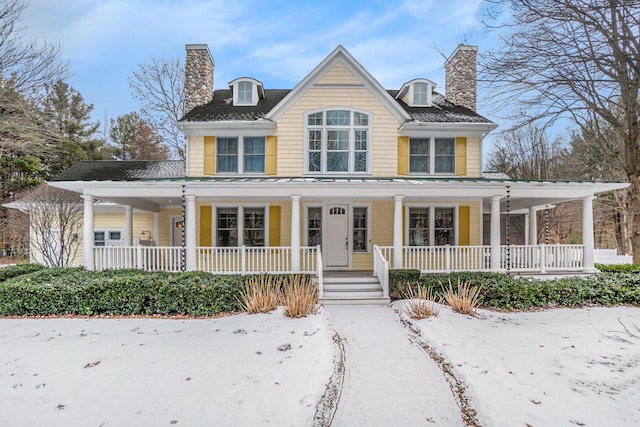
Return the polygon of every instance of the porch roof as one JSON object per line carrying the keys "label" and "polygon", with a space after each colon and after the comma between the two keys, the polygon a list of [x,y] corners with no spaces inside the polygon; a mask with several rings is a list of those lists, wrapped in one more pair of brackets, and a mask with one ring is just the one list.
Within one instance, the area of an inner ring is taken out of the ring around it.
{"label": "porch roof", "polygon": [[330,200],[341,199],[364,200],[391,200],[395,196],[404,196],[407,202],[422,200],[438,201],[483,200],[487,203],[492,196],[500,196],[504,205],[509,194],[511,211],[579,199],[597,194],[627,187],[627,183],[614,182],[522,180],[495,178],[435,177],[413,177],[399,178],[338,176],[328,177],[220,177],[200,177],[130,178],[125,180],[93,178],[86,176],[84,180],[64,181],[59,179],[51,181],[50,185],[93,196],[100,199],[133,206],[148,211],[158,211],[160,206],[180,205],[182,193],[195,196],[204,201],[251,199],[260,201],[287,200],[293,195],[299,195],[308,200]]}

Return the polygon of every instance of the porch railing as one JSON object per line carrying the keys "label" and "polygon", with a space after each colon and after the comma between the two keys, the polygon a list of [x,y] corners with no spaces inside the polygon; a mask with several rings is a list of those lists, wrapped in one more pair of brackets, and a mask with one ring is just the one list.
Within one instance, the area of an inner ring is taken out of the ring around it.
{"label": "porch railing", "polygon": [[384,256],[380,246],[374,245],[373,259],[374,263],[374,274],[377,278],[381,285],[383,292],[383,298],[389,298],[389,262]]}
{"label": "porch railing", "polygon": [[[218,274],[281,273],[292,273],[291,256],[292,247],[243,247],[196,247],[196,270]],[[150,271],[165,271],[176,272],[181,270],[185,249],[180,247],[132,246],[109,246],[105,247],[94,247],[94,268],[98,270],[135,268]],[[300,247],[300,273],[314,274],[318,273],[318,264],[321,260],[320,247]]]}
{"label": "porch railing", "polygon": [[[491,246],[440,246],[436,247],[424,246],[403,246],[402,268],[409,269],[415,269],[426,272],[481,271],[491,271]],[[584,245],[542,245],[513,245],[500,247],[500,266],[501,270],[520,272],[575,271],[584,269]],[[388,261],[393,261],[394,250],[392,246],[378,247],[382,258]]]}

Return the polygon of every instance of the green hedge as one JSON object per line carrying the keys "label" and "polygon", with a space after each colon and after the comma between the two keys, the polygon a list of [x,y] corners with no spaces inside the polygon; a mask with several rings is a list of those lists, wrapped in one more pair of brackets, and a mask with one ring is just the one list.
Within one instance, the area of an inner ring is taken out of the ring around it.
{"label": "green hedge", "polygon": [[196,316],[204,316],[241,310],[240,294],[245,278],[241,276],[217,276],[200,272],[173,273],[147,272],[136,270],[118,270],[97,272],[76,268],[52,268],[21,275],[0,283],[0,315],[63,315],[68,314],[91,315],[171,315],[184,314]]}
{"label": "green hedge", "polygon": [[18,264],[6,267],[0,268],[0,283],[8,279],[15,277],[44,269],[45,267],[41,265],[33,263],[26,263],[22,264]]}
{"label": "green hedge", "polygon": [[[418,285],[430,287],[436,296],[442,295],[442,286],[447,286],[450,280],[455,286],[458,281],[467,281],[476,286],[481,286],[481,306],[485,308],[511,310],[525,310],[537,308],[546,308],[555,306],[576,307],[587,305],[640,305],[640,275],[631,273],[604,273],[587,277],[570,277],[553,280],[518,279],[506,274],[494,273],[479,273],[465,272],[446,274],[426,274],[411,282],[410,286],[414,287]],[[397,284],[390,288],[398,289]],[[395,298],[404,297],[394,295]]]}
{"label": "green hedge", "polygon": [[640,264],[623,264],[617,265],[613,264],[609,265],[603,264],[596,264],[595,267],[599,270],[603,272],[609,272],[613,273],[626,272],[640,273]]}

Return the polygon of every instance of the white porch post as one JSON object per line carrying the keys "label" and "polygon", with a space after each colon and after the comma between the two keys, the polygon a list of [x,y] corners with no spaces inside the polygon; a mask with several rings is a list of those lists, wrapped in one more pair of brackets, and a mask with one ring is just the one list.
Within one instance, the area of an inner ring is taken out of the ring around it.
{"label": "white porch post", "polygon": [[186,202],[185,229],[186,270],[189,271],[195,271],[197,266],[196,263],[196,238],[197,234],[196,217],[196,196],[190,195],[185,196]]}
{"label": "white porch post", "polygon": [[124,206],[125,212],[125,223],[124,236],[125,246],[133,246],[133,237],[132,233],[133,225],[132,206]]}
{"label": "white porch post", "polygon": [[537,245],[537,211],[535,207],[529,207],[528,224],[528,240],[527,245]]}
{"label": "white porch post", "polygon": [[291,269],[294,273],[300,271],[300,203],[301,195],[290,195],[292,201],[291,204]]}
{"label": "white porch post", "polygon": [[491,260],[491,270],[496,271],[500,270],[500,262],[501,258],[500,249],[501,240],[500,231],[500,202],[502,196],[497,195],[492,197],[491,201],[490,234]]}
{"label": "white porch post", "polygon": [[159,213],[154,211],[153,216],[153,222],[154,226],[153,235],[154,245],[158,247],[159,241],[158,243],[159,227]]}
{"label": "white porch post", "polygon": [[403,268],[403,238],[402,215],[402,203],[404,196],[396,195],[398,196],[394,196],[394,217],[393,240],[393,269],[399,269]]}
{"label": "white porch post", "polygon": [[594,238],[593,215],[593,201],[596,196],[588,196],[583,199],[583,214],[582,237],[582,241],[584,248],[584,262],[583,267],[585,272],[595,272],[594,259]]}
{"label": "white porch post", "polygon": [[84,200],[83,221],[83,245],[84,265],[86,269],[91,270],[95,269],[94,262],[93,252],[94,240],[94,200],[92,195],[82,195]]}

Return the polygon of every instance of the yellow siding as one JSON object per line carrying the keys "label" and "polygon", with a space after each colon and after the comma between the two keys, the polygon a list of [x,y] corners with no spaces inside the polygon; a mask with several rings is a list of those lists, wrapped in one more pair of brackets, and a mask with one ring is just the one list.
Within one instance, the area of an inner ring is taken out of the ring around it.
{"label": "yellow siding", "polygon": [[461,176],[467,176],[467,137],[457,137],[456,140],[456,163],[455,167],[456,175]]}
{"label": "yellow siding", "polygon": [[188,154],[189,162],[189,167],[188,176],[198,176],[196,177],[204,176],[204,137],[197,136],[193,136],[189,138],[189,150]]}
{"label": "yellow siding", "polygon": [[340,61],[339,61],[330,69],[318,80],[317,84],[361,84],[362,82]]}
{"label": "yellow siding", "polygon": [[466,147],[467,159],[466,176],[471,177],[480,177],[482,172],[481,157],[481,139],[468,137]]}
{"label": "yellow siding", "polygon": [[269,207],[269,246],[281,246],[281,206],[271,205]]}
{"label": "yellow siding", "polygon": [[204,175],[213,175],[215,172],[215,165],[216,143],[216,138],[212,136],[205,136],[204,139],[203,172]]}
{"label": "yellow siding", "polygon": [[265,146],[266,156],[265,173],[269,175],[277,175],[277,148],[278,150],[277,141],[277,136],[267,136],[265,141],[266,147]]}
{"label": "yellow siding", "polygon": [[397,173],[399,176],[408,175],[409,171],[409,137],[405,136],[399,136],[398,139],[397,167]]}
{"label": "yellow siding", "polygon": [[201,205],[200,208],[200,246],[212,246],[212,209],[211,205]]}
{"label": "yellow siding", "polygon": [[308,90],[290,109],[281,116],[277,123],[278,133],[278,176],[298,176],[303,174],[304,168],[304,143],[305,139],[304,126],[304,113],[312,110],[324,108],[328,106],[360,109],[372,113],[372,156],[373,160],[372,171],[374,176],[394,176],[397,172],[397,130],[400,124],[390,112],[366,88],[345,88],[338,91],[330,88],[319,88],[315,87]]}
{"label": "yellow siding", "polygon": [[170,230],[171,226],[170,219],[171,216],[178,216],[182,214],[181,208],[171,208],[169,209],[161,209],[159,216],[159,227],[158,246],[170,246]]}

